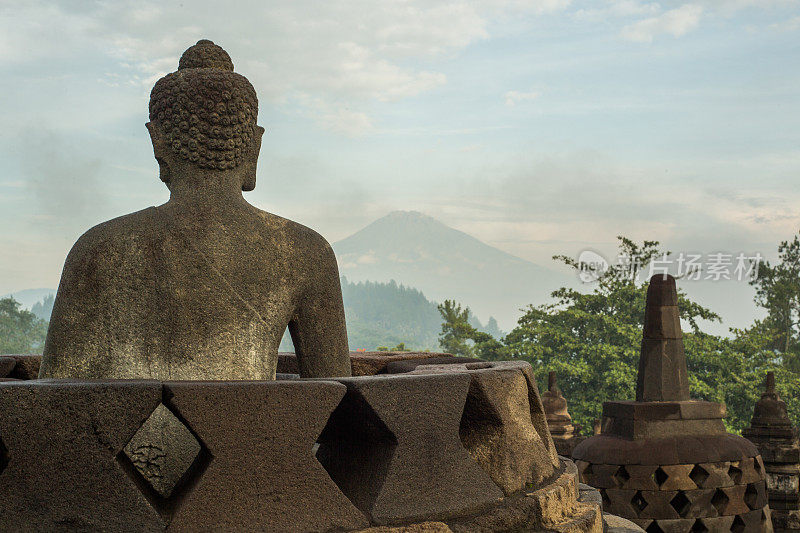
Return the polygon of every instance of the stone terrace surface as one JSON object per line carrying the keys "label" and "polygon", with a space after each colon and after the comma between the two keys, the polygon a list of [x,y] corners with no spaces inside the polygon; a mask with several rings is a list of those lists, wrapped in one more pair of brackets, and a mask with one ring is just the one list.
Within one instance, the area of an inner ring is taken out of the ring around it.
{"label": "stone terrace surface", "polygon": [[[473,363],[476,369],[459,364],[418,367],[412,373],[384,376],[307,380],[211,382],[16,380],[0,384],[0,530],[198,531],[213,526],[228,531],[301,531],[356,530],[438,521],[453,531],[603,531],[600,506],[578,500],[576,466],[555,456],[529,365],[522,363]],[[169,429],[168,438],[150,439],[153,423]],[[528,406],[517,414],[506,411],[510,404]]]}
{"label": "stone terrace surface", "polygon": [[[456,357],[446,353],[426,352],[406,352],[384,351],[360,352],[349,352],[352,376],[364,376],[391,373],[401,373],[410,371],[422,364],[453,362],[475,361],[477,359]],[[296,355],[292,352],[280,352],[278,356],[277,372],[282,373],[295,374],[299,373]]]}

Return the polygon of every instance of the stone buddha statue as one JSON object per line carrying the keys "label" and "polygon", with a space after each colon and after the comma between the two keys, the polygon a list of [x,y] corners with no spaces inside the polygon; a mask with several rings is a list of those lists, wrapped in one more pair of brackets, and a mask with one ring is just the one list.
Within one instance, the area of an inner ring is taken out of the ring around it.
{"label": "stone buddha statue", "polygon": [[287,324],[295,347],[302,377],[347,376],[351,373],[338,268],[333,251],[324,238],[307,227],[253,207],[241,195],[255,187],[257,161],[264,129],[256,124],[257,96],[249,80],[234,71],[229,54],[209,40],[202,40],[182,54],[178,70],[158,80],[150,95],[148,128],[162,179],[170,191],[169,202],[102,223],[81,236],[66,259],[45,345],[40,378],[150,378],[162,380],[267,380],[275,378],[278,347]]}

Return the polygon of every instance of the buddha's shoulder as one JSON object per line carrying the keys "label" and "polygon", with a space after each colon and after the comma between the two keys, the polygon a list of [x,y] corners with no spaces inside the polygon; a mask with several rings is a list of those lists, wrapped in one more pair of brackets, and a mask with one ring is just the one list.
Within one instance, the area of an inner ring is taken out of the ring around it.
{"label": "buddha's shoulder", "polygon": [[288,245],[289,249],[300,255],[308,256],[312,259],[319,259],[323,256],[333,256],[332,247],[324,237],[312,229],[299,223],[274,214],[258,210],[258,214],[264,222],[265,230],[278,237]]}
{"label": "buddha's shoulder", "polygon": [[150,207],[146,209],[118,217],[101,223],[89,229],[76,241],[70,253],[71,256],[102,253],[115,249],[130,247],[131,242],[153,234],[154,230],[159,227],[160,219],[155,208]]}

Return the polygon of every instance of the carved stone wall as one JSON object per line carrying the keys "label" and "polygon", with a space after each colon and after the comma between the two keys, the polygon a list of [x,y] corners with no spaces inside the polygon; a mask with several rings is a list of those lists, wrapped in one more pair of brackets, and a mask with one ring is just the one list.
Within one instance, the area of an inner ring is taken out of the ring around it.
{"label": "carved stone wall", "polygon": [[[479,363],[479,368],[442,369],[417,367],[414,373],[321,380],[202,382],[27,380],[16,378],[0,383],[0,530],[83,531],[199,531],[212,527],[229,531],[357,531],[371,527],[439,521],[454,531],[558,530],[602,532],[603,525],[599,506],[578,501],[576,466],[555,457],[529,364],[520,363]],[[506,409],[524,398],[525,411],[515,415]],[[532,446],[520,446],[516,438],[524,436]]]}

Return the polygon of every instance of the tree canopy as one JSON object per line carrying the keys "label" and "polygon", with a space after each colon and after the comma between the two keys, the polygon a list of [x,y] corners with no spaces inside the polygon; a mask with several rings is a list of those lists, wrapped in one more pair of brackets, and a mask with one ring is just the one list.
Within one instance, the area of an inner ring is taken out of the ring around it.
{"label": "tree canopy", "polygon": [[18,354],[41,353],[46,335],[48,324],[29,311],[20,308],[20,303],[10,297],[0,299],[0,354]]}
{"label": "tree canopy", "polygon": [[[591,292],[582,292],[566,287],[552,292],[552,302],[527,308],[514,329],[501,340],[487,339],[465,325],[463,308],[452,300],[439,307],[443,321],[439,345],[452,353],[489,359],[518,359],[530,362],[540,378],[555,370],[575,423],[589,430],[601,414],[603,400],[634,400],[647,285],[639,276],[653,259],[669,253],[660,249],[657,240],[639,244],[619,236],[619,256],[639,258],[635,263],[611,265],[607,270],[595,272],[596,281]],[[756,324],[751,330],[733,331],[731,339],[702,332],[703,321],[719,321],[720,317],[711,310],[693,301],[679,288],[678,295],[681,320],[685,325],[684,342],[693,398],[726,403],[728,410],[728,430],[738,431],[748,426],[767,371],[775,370],[781,393],[795,422],[800,418],[800,403],[795,392],[800,385],[800,374],[783,360],[792,358],[778,348],[787,346],[785,332],[792,331],[788,347],[798,347],[796,313],[793,322],[785,319],[790,313],[779,307],[774,323]],[[781,263],[765,267],[774,280],[763,282],[765,296],[757,296],[757,304],[783,306],[793,301],[795,314],[798,309],[791,281],[800,241],[796,246],[781,244]],[[556,260],[578,271],[586,266],[567,256],[554,256]]]}

